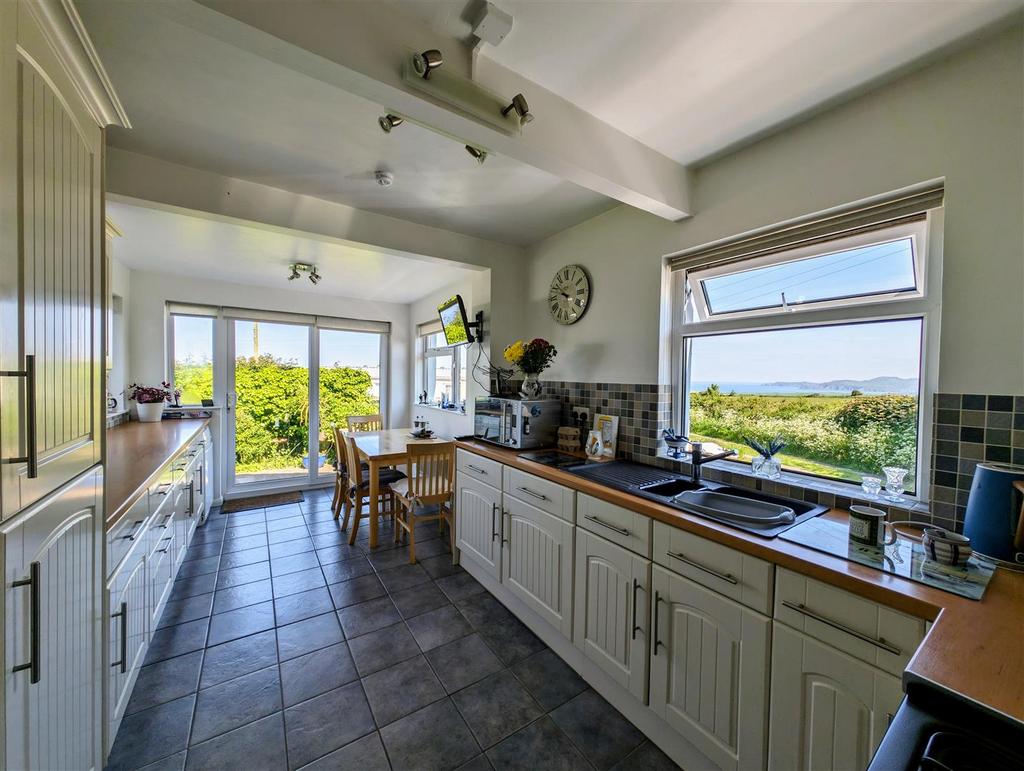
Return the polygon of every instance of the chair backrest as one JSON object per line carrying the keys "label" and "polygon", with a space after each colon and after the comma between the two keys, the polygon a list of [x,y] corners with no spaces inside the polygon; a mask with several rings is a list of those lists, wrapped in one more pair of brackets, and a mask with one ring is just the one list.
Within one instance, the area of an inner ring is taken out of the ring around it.
{"label": "chair backrest", "polygon": [[336,460],[336,468],[338,472],[342,474],[346,473],[348,467],[347,452],[345,445],[343,432],[337,424],[332,424],[332,429]]}
{"label": "chair backrest", "polygon": [[407,462],[408,492],[410,496],[425,504],[446,502],[452,495],[456,459],[455,442],[430,443],[411,443],[407,445]]}
{"label": "chair backrest", "polygon": [[358,457],[358,451],[355,443],[355,439],[353,435],[339,432],[345,449],[346,464],[347,468],[353,470],[347,475],[348,481],[348,490],[352,489],[362,482],[362,478],[361,469]]}
{"label": "chair backrest", "polygon": [[348,416],[346,420],[349,431],[376,431],[383,430],[383,419],[381,414],[370,414],[372,415]]}

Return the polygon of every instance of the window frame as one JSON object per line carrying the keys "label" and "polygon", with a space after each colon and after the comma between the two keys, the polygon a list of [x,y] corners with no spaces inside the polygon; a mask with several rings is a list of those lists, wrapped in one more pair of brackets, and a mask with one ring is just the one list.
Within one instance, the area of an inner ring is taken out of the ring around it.
{"label": "window frame", "polygon": [[[427,385],[430,381],[428,370],[428,363],[431,359],[452,355],[452,402],[458,405],[467,396],[461,393],[461,377],[463,364],[463,349],[467,348],[465,344],[429,346],[428,339],[434,335],[443,335],[443,331],[440,332],[426,332],[419,335],[418,346],[420,350],[420,361],[419,372],[420,378],[418,392],[425,391],[429,394],[432,389]],[[431,406],[439,406],[431,402],[427,403]]]}
{"label": "window frame", "polygon": [[[679,426],[685,435],[689,430],[689,341],[693,338],[744,332],[753,332],[921,318],[920,375],[918,388],[917,467],[914,471],[915,492],[909,499],[928,499],[932,436],[931,404],[938,387],[939,341],[941,327],[942,261],[944,211],[940,208],[929,211],[924,221],[909,224],[914,229],[915,273],[918,277],[918,291],[912,293],[884,293],[855,301],[815,303],[770,309],[766,312],[744,311],[716,315],[706,320],[694,319],[694,292],[689,289],[688,274],[705,273],[707,269],[671,271],[667,264],[673,255],[667,256],[665,268],[671,299],[667,318],[670,328],[668,359],[672,389],[672,426]],[[828,254],[839,250],[835,245],[852,242],[860,237],[851,237],[821,242],[809,247],[780,251],[786,262],[795,259],[792,255]],[[809,480],[824,480],[830,485],[857,485],[849,481],[788,469],[787,473]],[[907,232],[907,225],[867,233],[875,243],[896,240],[888,234]],[[740,462],[727,460],[725,468],[734,472],[743,468]]]}
{"label": "window frame", "polygon": [[[175,366],[175,330],[174,317],[180,317],[209,319],[211,328],[211,359],[210,364],[213,375],[213,390],[215,395],[217,388],[216,377],[217,371],[216,367],[217,355],[217,328],[218,316],[215,311],[211,313],[199,312],[192,313],[168,309],[165,322],[166,334],[166,370],[165,381],[171,385],[172,393],[176,386],[174,376]],[[187,404],[182,402],[181,407],[200,407],[201,404]]]}

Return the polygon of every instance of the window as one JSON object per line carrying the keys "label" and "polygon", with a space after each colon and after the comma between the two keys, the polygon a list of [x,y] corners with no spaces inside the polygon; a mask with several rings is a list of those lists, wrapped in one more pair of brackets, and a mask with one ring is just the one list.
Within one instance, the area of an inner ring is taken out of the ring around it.
{"label": "window", "polygon": [[447,346],[443,332],[432,332],[420,336],[420,342],[422,353],[421,393],[425,390],[428,403],[440,405],[446,403],[461,404],[466,397],[466,375],[464,363],[464,346]]}
{"label": "window", "polygon": [[171,312],[169,330],[171,358],[171,371],[170,380],[175,387],[181,390],[181,405],[199,405],[204,398],[213,399],[213,333],[215,320],[213,316],[196,316]]}
{"label": "window", "polygon": [[748,463],[755,455],[747,440],[765,441],[779,435],[787,444],[779,456],[784,470],[859,484],[863,475],[882,475],[882,466],[907,467],[906,492],[916,493],[920,487],[927,428],[920,406],[929,376],[929,326],[937,320],[938,300],[926,291],[926,221],[923,217],[896,227],[772,253],[710,266],[694,265],[675,274],[682,310],[676,321],[678,347],[678,408],[675,414],[689,437],[739,453],[733,460]]}

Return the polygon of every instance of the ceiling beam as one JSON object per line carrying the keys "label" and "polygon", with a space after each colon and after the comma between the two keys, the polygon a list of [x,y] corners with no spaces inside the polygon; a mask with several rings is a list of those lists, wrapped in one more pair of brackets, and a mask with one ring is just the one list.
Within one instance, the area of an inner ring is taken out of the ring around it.
{"label": "ceiling beam", "polygon": [[[295,2],[291,0],[201,0],[197,3],[160,4],[177,21],[236,46],[370,100],[408,118],[473,145],[516,160],[623,203],[675,222],[692,214],[688,169],[545,89],[494,62],[481,58],[474,65],[471,49],[460,41],[441,34],[383,4],[360,2]],[[407,86],[402,79],[402,64],[412,51],[438,48],[445,54],[444,70],[470,78],[487,88],[511,96],[521,91],[527,98],[535,118],[519,135],[511,136]]]}

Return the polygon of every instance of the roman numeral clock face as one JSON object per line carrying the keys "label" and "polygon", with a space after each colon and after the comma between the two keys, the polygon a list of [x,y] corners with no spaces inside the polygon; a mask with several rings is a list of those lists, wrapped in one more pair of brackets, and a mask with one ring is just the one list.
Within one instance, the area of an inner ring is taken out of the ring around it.
{"label": "roman numeral clock face", "polygon": [[559,270],[555,275],[551,283],[548,296],[548,307],[553,318],[559,323],[569,325],[579,321],[585,313],[589,305],[591,289],[590,280],[583,268],[578,265],[568,265]]}

